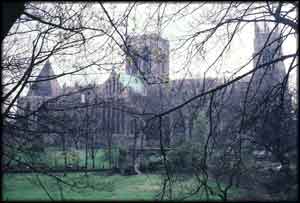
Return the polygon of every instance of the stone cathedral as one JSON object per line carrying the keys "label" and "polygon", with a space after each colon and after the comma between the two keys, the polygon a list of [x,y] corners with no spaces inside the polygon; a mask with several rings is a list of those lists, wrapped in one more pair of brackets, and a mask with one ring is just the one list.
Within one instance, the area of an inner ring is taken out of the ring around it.
{"label": "stone cathedral", "polygon": [[[145,146],[158,146],[161,141],[168,146],[179,139],[188,139],[192,136],[193,120],[199,109],[205,109],[209,104],[207,96],[198,100],[159,119],[153,117],[159,113],[166,111],[182,103],[192,97],[204,91],[222,84],[218,78],[170,80],[169,75],[169,41],[155,34],[146,34],[138,36],[131,36],[127,45],[124,49],[126,56],[126,72],[117,72],[113,66],[109,78],[101,85],[92,84],[85,86],[76,85],[72,87],[60,86],[56,79],[49,80],[54,74],[51,63],[47,61],[41,71],[36,82],[31,86],[27,96],[19,99],[20,114],[29,116],[24,125],[38,129],[41,133],[40,142],[49,145],[60,145],[63,139],[69,146],[81,147],[86,140],[98,147],[116,144],[124,145],[132,143]],[[235,82],[224,90],[228,96],[224,101],[225,108],[222,113],[226,119],[221,121],[222,127],[232,123],[234,112],[241,108],[242,99],[246,91],[249,79]],[[283,62],[278,62],[269,69],[258,69],[252,76],[252,87],[254,86],[262,91],[271,85],[277,84],[283,80],[286,74]],[[254,68],[263,63],[272,60],[273,55],[281,55],[281,50],[275,52],[280,42],[266,48],[260,60],[255,55],[263,46],[270,33],[267,26],[261,26],[255,25],[254,54]],[[278,36],[278,32],[273,32],[270,41]],[[161,140],[159,134],[164,135]]]}

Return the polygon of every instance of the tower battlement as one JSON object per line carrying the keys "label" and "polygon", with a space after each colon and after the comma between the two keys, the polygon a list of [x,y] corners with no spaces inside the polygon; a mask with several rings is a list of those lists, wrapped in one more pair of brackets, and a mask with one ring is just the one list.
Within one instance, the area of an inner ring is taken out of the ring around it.
{"label": "tower battlement", "polygon": [[269,51],[270,50],[274,51],[275,49],[278,50],[276,54],[281,54],[281,43],[282,43],[279,31],[278,32],[278,27],[274,28],[270,28],[270,26],[265,22],[261,23],[255,23],[255,29],[254,50],[254,54],[259,52],[266,47]]}

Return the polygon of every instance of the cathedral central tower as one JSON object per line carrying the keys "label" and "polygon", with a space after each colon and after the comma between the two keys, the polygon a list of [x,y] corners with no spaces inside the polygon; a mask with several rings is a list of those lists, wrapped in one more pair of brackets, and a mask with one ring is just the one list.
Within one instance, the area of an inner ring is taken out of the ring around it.
{"label": "cathedral central tower", "polygon": [[[270,29],[267,23],[261,24],[255,22],[255,28],[254,51],[254,68],[258,68],[254,74],[254,83],[261,84],[261,89],[268,89],[279,83],[283,81],[283,80],[286,75],[285,66],[283,61],[272,62],[277,60],[282,57],[282,38],[279,33],[277,28],[275,29]],[[258,67],[263,64],[265,66]]]}
{"label": "cathedral central tower", "polygon": [[126,73],[140,78],[149,84],[161,84],[167,82],[169,79],[169,44],[168,40],[166,40],[155,34],[147,34],[149,35],[130,36],[128,40],[127,46],[126,67]]}

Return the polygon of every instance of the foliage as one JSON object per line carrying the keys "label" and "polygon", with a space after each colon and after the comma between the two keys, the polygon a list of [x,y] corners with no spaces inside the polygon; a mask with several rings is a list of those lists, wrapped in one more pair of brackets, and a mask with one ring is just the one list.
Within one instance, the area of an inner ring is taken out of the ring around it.
{"label": "foliage", "polygon": [[200,142],[198,143],[203,143],[204,141],[207,137],[209,130],[209,124],[207,116],[206,117],[205,112],[201,111],[197,114],[197,116],[195,120],[194,118],[192,133],[192,137],[193,141]]}
{"label": "foliage", "polygon": [[36,152],[43,152],[44,151],[44,147],[42,143],[34,143],[36,142],[32,143],[30,150]]}
{"label": "foliage", "polygon": [[128,164],[127,159],[128,154],[127,156],[127,150],[125,148],[121,147],[119,147],[119,153],[118,160],[119,168],[127,168]]}
{"label": "foliage", "polygon": [[72,151],[66,151],[60,152],[56,158],[57,158],[61,160],[65,159],[65,157],[67,161],[67,165],[72,166],[79,166],[80,158],[79,152],[74,150],[70,150]]}
{"label": "foliage", "polygon": [[161,155],[153,153],[149,154],[145,154],[143,162],[141,164],[140,168],[142,171],[149,172],[154,172],[159,170],[163,168],[163,160]]}
{"label": "foliage", "polygon": [[200,143],[196,143],[189,141],[187,141],[178,146],[168,154],[168,160],[171,166],[172,170],[177,171],[175,172],[192,171],[193,167],[196,163],[200,163],[202,155],[202,148]]}
{"label": "foliage", "polygon": [[119,156],[120,152],[118,147],[114,147],[112,148],[111,149],[111,150],[108,149],[104,151],[104,161],[110,162],[109,161],[111,160],[112,162],[112,166],[110,167],[116,167],[119,160]]}
{"label": "foliage", "polygon": [[[45,149],[45,152],[36,152],[28,151],[24,152],[16,151],[14,153],[14,158],[11,162],[10,166],[14,168],[19,166],[23,168],[19,163],[33,163],[43,164],[51,168],[65,168],[65,154],[66,156],[68,165],[81,167],[85,166],[85,150],[79,150],[71,149],[67,151],[63,152],[56,148],[49,147]],[[95,155],[95,164],[96,168],[107,168],[108,164],[104,157],[104,150],[96,150]],[[88,168],[92,168],[92,160],[88,158]]]}
{"label": "foliage", "polygon": [[168,155],[168,160],[170,163],[173,169],[177,171],[190,171],[192,170],[194,165],[200,164],[201,160],[203,156],[204,144],[206,141],[208,134],[208,120],[205,114],[205,112],[201,111],[197,114],[197,116],[193,122],[192,136],[190,139],[182,141],[179,143],[175,144],[174,148]]}

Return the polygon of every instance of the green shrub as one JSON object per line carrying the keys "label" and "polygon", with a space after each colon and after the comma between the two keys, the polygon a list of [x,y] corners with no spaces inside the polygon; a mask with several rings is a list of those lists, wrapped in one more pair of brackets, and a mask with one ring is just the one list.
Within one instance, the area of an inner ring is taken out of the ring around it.
{"label": "green shrub", "polygon": [[200,163],[202,156],[202,149],[201,144],[197,143],[188,142],[184,142],[176,147],[171,151],[168,154],[168,161],[171,166],[172,169],[179,172],[182,171],[188,171],[192,170],[193,166]]}
{"label": "green shrub", "polygon": [[55,158],[57,160],[59,160],[65,162],[63,161],[66,157],[67,163],[67,165],[72,166],[78,166],[80,161],[80,156],[79,152],[75,151],[66,151],[64,152],[65,151],[58,153]]}
{"label": "green shrub", "polygon": [[79,165],[80,157],[79,152],[73,151],[71,151],[67,153],[67,162],[73,165],[76,164],[74,165]]}
{"label": "green shrub", "polygon": [[150,172],[156,171],[162,168],[163,166],[163,160],[161,155],[159,154],[150,154],[152,155],[145,156],[144,160],[141,164],[140,169],[144,171],[146,170],[147,171],[152,171]]}
{"label": "green shrub", "polygon": [[38,142],[36,141],[34,142],[33,142],[30,148],[30,152],[31,151],[39,153],[44,152],[44,148],[45,148],[43,144],[42,145],[42,141]]}

